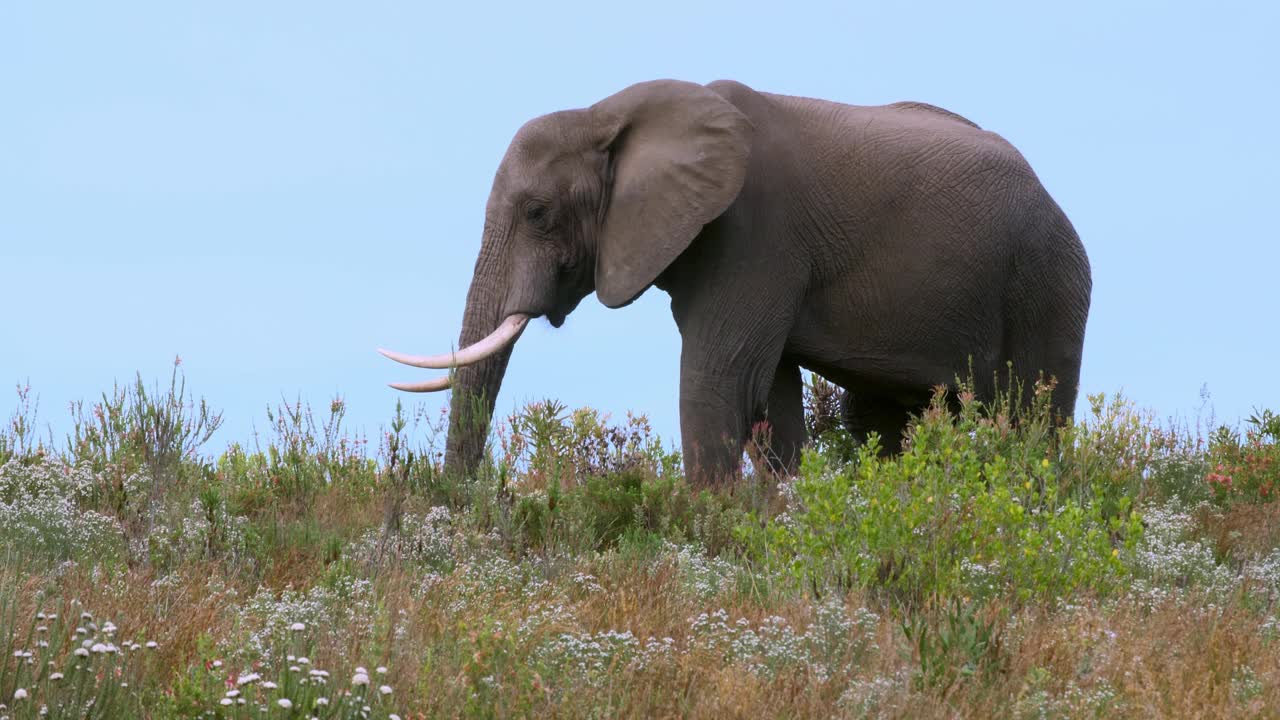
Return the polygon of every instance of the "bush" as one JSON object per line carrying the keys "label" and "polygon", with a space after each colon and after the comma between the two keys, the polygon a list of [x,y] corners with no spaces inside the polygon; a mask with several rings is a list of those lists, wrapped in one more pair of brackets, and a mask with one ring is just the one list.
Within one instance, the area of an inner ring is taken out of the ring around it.
{"label": "bush", "polygon": [[805,452],[788,511],[762,524],[743,524],[741,532],[757,560],[820,592],[835,588],[863,587],[883,590],[910,603],[937,596],[993,597],[1007,593],[1025,599],[1055,597],[1086,589],[1105,593],[1116,588],[1128,571],[1120,555],[1131,552],[1141,536],[1141,523],[1121,482],[1107,473],[1081,480],[1062,470],[1051,435],[1043,432],[1049,408],[1041,402],[1017,424],[967,397],[958,416],[947,411],[944,394],[939,393],[922,419],[912,427],[909,447],[897,458],[878,458],[876,440],[859,449],[854,462],[840,466],[812,451]]}
{"label": "bush", "polygon": [[1209,451],[1209,462],[1213,470],[1204,476],[1217,503],[1225,505],[1239,502],[1257,504],[1274,502],[1280,489],[1280,415],[1267,410],[1255,413],[1246,421],[1248,426],[1243,437],[1227,428],[1220,428],[1211,439]]}

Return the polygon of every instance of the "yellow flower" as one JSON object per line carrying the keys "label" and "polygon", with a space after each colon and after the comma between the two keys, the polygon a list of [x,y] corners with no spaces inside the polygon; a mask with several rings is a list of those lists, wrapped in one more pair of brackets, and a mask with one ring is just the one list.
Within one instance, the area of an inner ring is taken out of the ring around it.
{"label": "yellow flower", "polygon": [[1031,489],[1032,485],[1031,481],[1027,480],[1024,485],[1025,489]]}
{"label": "yellow flower", "polygon": [[1048,468],[1050,464],[1050,462],[1048,458],[1046,458],[1042,460],[1042,467]]}
{"label": "yellow flower", "polygon": [[1112,553],[1113,557],[1118,557],[1119,553],[1119,552],[1118,548],[1113,548],[1113,549]]}
{"label": "yellow flower", "polygon": [[934,499],[932,495],[930,495],[929,497],[928,495],[926,502],[928,503],[932,503]]}

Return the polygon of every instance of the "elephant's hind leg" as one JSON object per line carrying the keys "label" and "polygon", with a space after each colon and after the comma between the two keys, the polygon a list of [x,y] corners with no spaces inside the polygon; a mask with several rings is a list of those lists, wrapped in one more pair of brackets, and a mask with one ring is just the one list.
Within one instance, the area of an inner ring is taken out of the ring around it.
{"label": "elephant's hind leg", "polygon": [[904,436],[912,413],[918,413],[928,404],[930,396],[927,392],[904,394],[879,394],[864,391],[854,392],[846,390],[840,399],[841,419],[846,429],[859,444],[864,444],[873,431],[879,436],[881,453],[885,455],[895,455],[901,452]]}
{"label": "elephant's hind leg", "polygon": [[799,367],[795,364],[784,360],[776,370],[768,397],[765,413],[756,419],[748,445],[748,451],[757,470],[777,475],[793,475],[798,471],[801,449],[806,441],[806,434],[803,415],[803,387]]}

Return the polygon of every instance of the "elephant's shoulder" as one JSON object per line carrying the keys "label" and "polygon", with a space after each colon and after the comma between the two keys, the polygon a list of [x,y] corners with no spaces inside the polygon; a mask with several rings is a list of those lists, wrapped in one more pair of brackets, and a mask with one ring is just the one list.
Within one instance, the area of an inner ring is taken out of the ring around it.
{"label": "elephant's shoulder", "polygon": [[928,103],[912,101],[904,101],[890,104],[886,106],[887,108],[911,112],[925,112],[963,123],[976,129],[982,129],[979,125],[968,119],[958,114]]}

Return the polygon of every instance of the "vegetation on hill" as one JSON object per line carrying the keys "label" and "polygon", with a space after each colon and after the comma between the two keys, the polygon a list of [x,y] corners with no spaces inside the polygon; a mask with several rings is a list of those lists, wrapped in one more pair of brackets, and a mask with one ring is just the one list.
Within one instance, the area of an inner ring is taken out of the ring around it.
{"label": "vegetation on hill", "polygon": [[397,407],[386,429],[372,438],[345,431],[341,399],[319,416],[301,403],[279,406],[253,442],[209,447],[221,417],[187,393],[177,368],[168,387],[147,388],[140,380],[73,409],[72,433],[61,442],[41,435],[30,391],[22,387],[0,442],[0,712],[3,718],[834,717],[1273,717],[1280,704],[1280,416],[1260,411],[1241,430],[1160,423],[1120,398],[1091,397],[1087,421],[1053,430],[1043,387],[1025,412],[1007,398],[984,405],[965,391],[937,401],[913,426],[906,452],[888,460],[850,442],[825,416],[832,390],[816,378],[810,388],[811,427],[818,436],[797,477],[779,483],[751,472],[736,486],[695,491],[682,480],[679,456],[638,415],[616,420],[549,401],[531,404],[497,425],[488,462],[474,478],[455,479],[441,473],[445,418]]}

